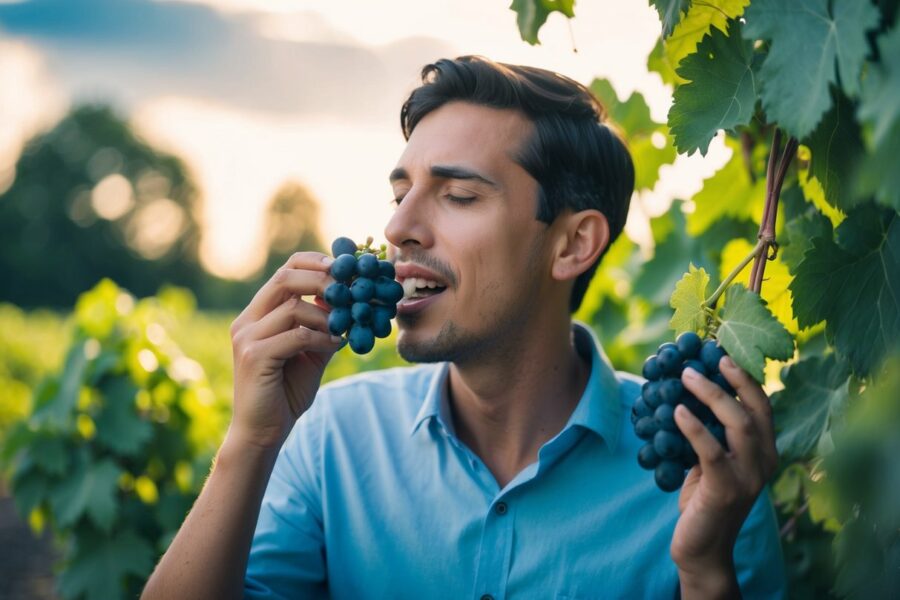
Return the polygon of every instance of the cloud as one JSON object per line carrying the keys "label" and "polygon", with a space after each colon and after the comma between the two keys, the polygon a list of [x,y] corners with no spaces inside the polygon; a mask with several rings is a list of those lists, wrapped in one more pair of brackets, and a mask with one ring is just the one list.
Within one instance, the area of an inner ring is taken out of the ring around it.
{"label": "cloud", "polygon": [[305,40],[266,37],[260,16],[245,12],[224,14],[204,5],[142,0],[33,0],[14,4],[0,4],[0,30],[36,44],[46,55],[49,66],[76,98],[109,99],[131,107],[148,98],[173,95],[200,98],[240,109],[308,115],[331,115],[345,119],[363,120],[397,110],[403,95],[414,83],[417,71],[425,63],[454,53],[445,43],[433,38],[409,38],[381,47],[367,47],[328,27],[316,13],[295,13],[291,18],[306,22],[313,35]]}

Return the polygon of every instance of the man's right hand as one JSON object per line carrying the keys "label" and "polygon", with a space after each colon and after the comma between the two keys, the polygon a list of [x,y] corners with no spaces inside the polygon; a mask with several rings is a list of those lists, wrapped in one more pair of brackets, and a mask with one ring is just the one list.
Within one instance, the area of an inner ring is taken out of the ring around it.
{"label": "man's right hand", "polygon": [[[258,292],[231,325],[234,371],[234,410],[229,434],[245,442],[269,448],[280,447],[297,418],[311,406],[319,386],[324,369],[334,352],[343,345],[342,339],[329,333],[327,323],[329,309],[322,299],[326,287],[334,281],[328,272],[333,259],[318,252],[298,252],[293,255]],[[301,296],[315,296],[314,303],[303,300]]]}

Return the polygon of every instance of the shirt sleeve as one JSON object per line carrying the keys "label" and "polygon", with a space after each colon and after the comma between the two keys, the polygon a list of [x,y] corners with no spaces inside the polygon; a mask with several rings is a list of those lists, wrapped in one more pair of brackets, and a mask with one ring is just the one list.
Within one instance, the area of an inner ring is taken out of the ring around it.
{"label": "shirt sleeve", "polygon": [[321,498],[320,457],[322,429],[322,403],[318,400],[296,423],[279,454],[265,492],[252,542],[244,584],[244,598],[287,599],[327,598],[327,587],[323,519]]}
{"label": "shirt sleeve", "polygon": [[738,582],[743,596],[746,600],[765,599],[782,599],[787,597],[786,576],[777,520],[767,487],[760,494],[755,504],[744,523],[735,546],[734,560]]}

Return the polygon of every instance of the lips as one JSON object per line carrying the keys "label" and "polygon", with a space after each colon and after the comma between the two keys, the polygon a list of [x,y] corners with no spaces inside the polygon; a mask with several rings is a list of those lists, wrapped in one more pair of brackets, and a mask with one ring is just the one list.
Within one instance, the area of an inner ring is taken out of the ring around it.
{"label": "lips", "polygon": [[436,300],[447,289],[447,283],[445,279],[433,271],[414,263],[400,263],[395,265],[396,278],[404,286],[404,297],[398,305],[398,314],[411,314],[421,311]]}

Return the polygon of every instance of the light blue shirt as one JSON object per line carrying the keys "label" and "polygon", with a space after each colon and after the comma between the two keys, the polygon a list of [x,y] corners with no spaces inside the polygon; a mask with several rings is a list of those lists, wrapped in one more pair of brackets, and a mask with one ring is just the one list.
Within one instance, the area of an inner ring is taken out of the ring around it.
{"label": "light blue shirt", "polygon": [[[576,348],[591,362],[591,374],[584,393],[564,429],[541,447],[538,457],[501,490],[485,464],[454,435],[445,390],[449,364],[433,364],[368,373],[346,378],[322,387],[312,408],[299,419],[280,452],[263,500],[245,577],[245,595],[250,598],[425,599],[517,599],[676,598],[678,586],[677,571],[668,551],[678,515],[677,493],[664,493],[655,486],[652,473],[639,468],[635,457],[643,442],[634,435],[628,414],[643,380],[614,371],[590,331],[576,324]],[[785,577],[775,515],[767,493],[762,494],[745,522],[733,554],[744,598],[782,598],[785,593]]]}

